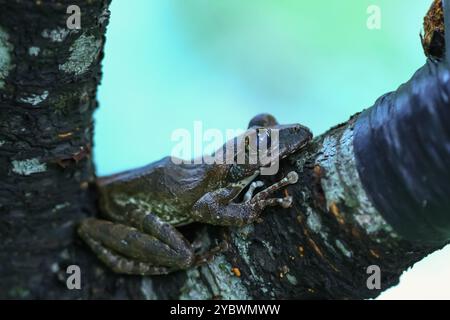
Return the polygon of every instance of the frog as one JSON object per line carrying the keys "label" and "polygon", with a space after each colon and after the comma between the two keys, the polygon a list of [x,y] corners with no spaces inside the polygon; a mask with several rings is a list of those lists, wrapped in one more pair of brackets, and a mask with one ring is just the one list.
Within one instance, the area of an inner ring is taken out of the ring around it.
{"label": "frog", "polygon": [[[272,162],[281,160],[304,148],[312,140],[312,132],[301,124],[280,125],[271,114],[259,114],[250,121],[247,131],[243,134],[226,142],[216,153],[224,152],[232,155],[232,161],[207,163],[203,161],[185,162],[170,156],[143,167],[126,171],[108,176],[97,178],[96,183],[99,196],[99,207],[102,217],[89,217],[82,220],[77,229],[79,235],[101,261],[115,273],[141,276],[162,275],[181,270],[185,270],[206,263],[218,253],[227,249],[226,241],[202,254],[196,253],[195,246],[179,231],[179,227],[192,223],[200,223],[226,227],[240,227],[257,222],[266,207],[273,206],[288,208],[292,205],[293,197],[288,195],[280,198],[270,196],[279,190],[298,182],[298,175],[294,170],[267,187],[258,178],[263,170]],[[255,136],[258,143],[267,143],[271,156],[252,162],[247,155],[252,153],[249,136]],[[275,153],[270,140],[273,132],[277,132],[278,136]],[[245,153],[244,161],[235,161],[241,153]],[[242,142],[242,148],[235,148]]]}

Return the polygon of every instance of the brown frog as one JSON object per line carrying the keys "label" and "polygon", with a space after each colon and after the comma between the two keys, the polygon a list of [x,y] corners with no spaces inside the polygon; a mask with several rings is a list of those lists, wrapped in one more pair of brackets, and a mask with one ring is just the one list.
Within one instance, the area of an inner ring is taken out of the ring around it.
{"label": "brown frog", "polygon": [[[255,194],[255,190],[265,185],[260,181],[254,181],[264,167],[301,149],[311,140],[312,135],[309,129],[298,124],[280,126],[272,116],[265,114],[253,118],[243,139],[232,139],[217,151],[226,154],[227,147],[238,145],[238,141],[243,141],[244,148],[232,148],[234,160],[244,151],[246,163],[241,164],[237,161],[232,163],[194,164],[179,163],[169,156],[145,167],[97,179],[97,183],[100,195],[100,208],[106,220],[92,218],[84,219],[78,229],[79,234],[100,259],[110,268],[117,273],[148,275],[163,274],[182,269],[186,269],[205,261],[204,256],[196,255],[192,246],[175,227],[194,222],[198,222],[223,226],[241,226],[254,222],[266,207],[277,205],[286,208],[292,204],[292,197],[273,198],[269,196],[281,188],[297,182],[298,176],[296,172],[290,172],[285,178]],[[278,152],[268,152],[271,156],[251,163],[248,156],[252,151],[247,137],[254,133],[259,144],[266,143],[272,151],[275,144],[271,139],[274,132],[278,134],[276,146]],[[210,251],[212,255],[217,248]]]}

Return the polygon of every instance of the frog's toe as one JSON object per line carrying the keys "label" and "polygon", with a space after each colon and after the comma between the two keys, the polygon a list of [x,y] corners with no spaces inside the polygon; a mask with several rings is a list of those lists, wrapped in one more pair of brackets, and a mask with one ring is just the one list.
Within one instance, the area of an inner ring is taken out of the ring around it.
{"label": "frog's toe", "polygon": [[290,171],[288,175],[276,183],[275,183],[263,190],[253,197],[250,201],[254,203],[257,203],[262,201],[263,200],[268,199],[269,196],[280,189],[289,185],[294,184],[298,182],[298,174],[294,171]]}
{"label": "frog's toe", "polygon": [[281,199],[277,199],[280,206],[284,208],[288,208],[292,206],[293,201],[293,197],[291,196],[289,196]]}
{"label": "frog's toe", "polygon": [[295,171],[291,171],[291,173],[290,171],[286,177],[289,184],[293,184],[297,183],[299,178],[297,173]]}
{"label": "frog's toe", "polygon": [[245,193],[244,198],[244,202],[251,200],[256,189],[264,186],[264,182],[260,181],[256,181],[251,183],[247,192]]}
{"label": "frog's toe", "polygon": [[291,207],[293,202],[293,197],[291,196],[287,196],[289,197],[279,198],[273,198],[265,199],[258,201],[255,205],[263,210],[265,208],[269,206],[280,206],[285,209]]}

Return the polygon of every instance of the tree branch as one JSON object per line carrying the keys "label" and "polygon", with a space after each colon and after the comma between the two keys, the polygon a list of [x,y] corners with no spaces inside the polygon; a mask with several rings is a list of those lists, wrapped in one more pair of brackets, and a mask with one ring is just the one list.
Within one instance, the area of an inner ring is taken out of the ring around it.
{"label": "tree branch", "polygon": [[[105,269],[75,235],[75,227],[83,217],[97,215],[95,188],[90,187],[95,178],[89,151],[92,144],[92,114],[96,106],[96,91],[99,81],[109,0],[27,1],[0,0],[0,174],[0,298],[114,298],[263,299],[371,298],[397,283],[402,272],[428,254],[444,246],[448,242],[449,204],[441,197],[450,194],[449,186],[445,184],[450,171],[443,160],[449,159],[449,120],[450,73],[447,63],[431,59],[405,86],[376,102],[375,106],[318,137],[305,149],[282,162],[279,175],[295,170],[300,176],[299,182],[286,190],[294,199],[294,206],[288,210],[267,209],[259,223],[238,229],[193,225],[183,228],[183,232],[206,247],[222,240],[230,243],[230,249],[207,264],[198,268],[165,276],[151,277],[118,276]],[[83,13],[82,30],[69,31],[65,27],[68,4],[79,4]],[[72,264],[80,265],[82,272],[82,290],[67,290],[65,268]],[[367,267],[378,265],[381,271],[381,290],[370,290],[367,286]],[[433,191],[418,201],[411,201],[411,197],[422,197],[427,188]],[[409,221],[406,228],[402,228],[402,220]],[[280,177],[265,177],[272,182]],[[393,206],[406,201],[408,206]],[[427,229],[420,227],[424,220]]]}

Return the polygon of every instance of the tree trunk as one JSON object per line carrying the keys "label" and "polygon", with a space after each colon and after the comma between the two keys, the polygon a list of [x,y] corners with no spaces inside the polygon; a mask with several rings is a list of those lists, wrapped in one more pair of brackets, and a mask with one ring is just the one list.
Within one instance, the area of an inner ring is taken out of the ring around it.
{"label": "tree trunk", "polygon": [[[0,247],[0,298],[78,298],[111,297],[120,292],[117,278],[108,273],[104,275],[95,273],[96,260],[79,242],[74,232],[76,224],[84,217],[96,214],[95,193],[90,186],[95,177],[93,164],[90,155],[93,133],[93,122],[92,115],[97,105],[96,92],[101,77],[100,64],[103,54],[109,2],[104,0],[88,1],[20,1],[0,0]],[[68,290],[66,284],[66,267],[73,264],[80,265],[83,275],[83,290]],[[73,3],[81,8],[81,30],[70,30],[66,27],[67,7]],[[121,297],[129,297],[125,292]]]}
{"label": "tree trunk", "polygon": [[[231,229],[200,225],[189,226],[182,229],[190,239],[200,241],[204,247],[226,239],[231,249],[198,268],[165,276],[145,277],[116,275],[104,268],[76,235],[75,228],[82,218],[97,215],[96,191],[92,184],[95,178],[94,167],[90,156],[93,132],[92,114],[97,105],[96,90],[101,77],[100,64],[103,55],[109,0],[33,1],[0,0],[0,298],[88,299],[92,298],[199,299],[264,299],[371,298],[397,283],[402,272],[428,254],[444,246],[446,238],[434,241],[418,236],[415,242],[408,237],[415,231],[405,232],[383,211],[383,207],[362,173],[371,171],[362,155],[373,147],[355,143],[363,123],[370,122],[367,114],[356,116],[316,138],[307,148],[282,161],[280,175],[295,169],[300,175],[300,181],[286,190],[294,198],[294,205],[290,210],[276,209],[266,210],[259,223],[238,229]],[[81,30],[66,29],[67,7],[73,3],[81,8]],[[81,290],[68,290],[66,267],[77,264],[81,269]],[[371,289],[367,286],[370,266],[379,266],[381,273],[381,289]],[[439,96],[449,93],[448,81],[436,89]],[[427,123],[424,129],[431,135],[438,129]],[[448,115],[448,101],[441,100],[440,105]],[[398,189],[407,189],[409,185],[397,185]],[[442,192],[449,194],[447,185]],[[276,177],[265,178],[274,182]]]}

